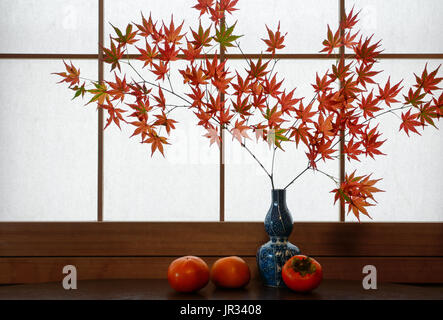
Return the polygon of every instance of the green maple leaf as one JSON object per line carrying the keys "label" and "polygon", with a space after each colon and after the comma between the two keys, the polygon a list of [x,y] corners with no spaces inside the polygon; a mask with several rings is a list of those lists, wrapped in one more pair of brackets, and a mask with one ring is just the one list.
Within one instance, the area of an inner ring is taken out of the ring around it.
{"label": "green maple leaf", "polygon": [[224,49],[227,47],[233,47],[235,46],[231,43],[234,41],[241,37],[242,36],[232,35],[232,34],[234,30],[235,26],[237,22],[230,27],[226,29],[226,25],[222,23],[220,27],[217,31],[216,29],[216,34],[213,38],[216,42],[220,43],[221,47]]}
{"label": "green maple leaf", "polygon": [[98,83],[94,83],[94,86],[97,88],[95,89],[91,89],[86,91],[95,95],[91,98],[91,100],[86,104],[89,104],[95,101],[98,101],[99,104],[103,104],[105,100],[108,96],[106,85],[104,83],[102,84]]}
{"label": "green maple leaf", "polygon": [[71,89],[76,92],[75,93],[75,94],[73,98],[71,99],[73,100],[81,95],[83,98],[86,91],[84,82],[82,86],[76,86]]}

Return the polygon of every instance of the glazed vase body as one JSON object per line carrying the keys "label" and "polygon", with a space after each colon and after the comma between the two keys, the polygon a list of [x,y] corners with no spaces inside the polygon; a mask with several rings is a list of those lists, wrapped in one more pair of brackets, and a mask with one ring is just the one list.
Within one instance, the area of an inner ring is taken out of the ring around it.
{"label": "glazed vase body", "polygon": [[294,245],[288,242],[288,238],[292,231],[293,225],[292,217],[286,205],[286,190],[276,189],[272,191],[272,201],[271,206],[265,218],[265,229],[270,238],[268,242],[259,248],[257,252],[257,262],[260,275],[265,286],[276,287],[285,287],[281,274],[282,267],[289,258],[300,253],[300,250]]}

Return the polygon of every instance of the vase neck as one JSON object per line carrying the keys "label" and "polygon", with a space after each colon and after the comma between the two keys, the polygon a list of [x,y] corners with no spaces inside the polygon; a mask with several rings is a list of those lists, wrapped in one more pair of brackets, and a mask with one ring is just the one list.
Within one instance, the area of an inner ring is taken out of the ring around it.
{"label": "vase neck", "polygon": [[272,202],[274,203],[276,202],[280,204],[285,204],[286,202],[286,190],[282,189],[273,189],[272,192]]}

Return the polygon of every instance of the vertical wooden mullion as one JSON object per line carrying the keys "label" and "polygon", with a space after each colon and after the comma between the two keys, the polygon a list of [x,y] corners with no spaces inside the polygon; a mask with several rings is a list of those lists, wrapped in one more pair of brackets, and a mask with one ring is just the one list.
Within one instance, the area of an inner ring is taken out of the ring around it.
{"label": "vertical wooden mullion", "polygon": [[[344,144],[345,134],[344,129],[340,131],[339,160],[339,172],[340,186],[344,182],[345,176],[345,165],[344,148]],[[339,0],[339,26],[345,17],[345,0]],[[340,197],[339,216],[339,221],[344,222],[345,220],[345,209],[344,204],[342,199]],[[340,59],[344,64],[345,56],[345,49],[342,45],[339,50]],[[341,38],[345,35],[342,29],[340,33]],[[340,87],[342,87],[342,83],[340,83]]]}
{"label": "vertical wooden mullion", "polygon": [[[224,154],[225,150],[224,143],[224,130],[222,125],[220,123],[220,144],[219,173],[219,180],[220,196],[219,221],[225,221],[225,161]],[[225,50],[220,44],[220,59],[222,63],[225,59]],[[221,20],[221,25],[225,26],[225,19],[224,16]],[[224,93],[221,93],[221,101],[224,101],[225,96]],[[222,108],[221,112],[223,112],[223,102],[222,104],[221,108]]]}
{"label": "vertical wooden mullion", "polygon": [[[98,160],[97,191],[97,221],[103,221],[103,109],[100,108],[98,111]],[[101,84],[104,80],[104,76],[103,53],[102,48],[104,44],[104,0],[98,0],[98,56],[98,79]]]}

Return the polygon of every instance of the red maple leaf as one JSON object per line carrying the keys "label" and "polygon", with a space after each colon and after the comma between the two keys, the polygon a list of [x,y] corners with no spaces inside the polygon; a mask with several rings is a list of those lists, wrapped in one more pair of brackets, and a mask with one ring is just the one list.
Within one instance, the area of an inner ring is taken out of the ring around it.
{"label": "red maple leaf", "polygon": [[421,78],[419,77],[414,73],[416,80],[417,84],[413,86],[419,88],[423,88],[423,89],[426,93],[430,93],[433,91],[441,89],[440,88],[436,86],[440,83],[443,78],[435,78],[439,69],[441,65],[433,71],[432,72],[428,74],[427,69],[427,65],[426,63],[424,70],[423,70]]}
{"label": "red maple leaf", "polygon": [[358,156],[363,153],[363,151],[359,149],[359,148],[362,143],[361,141],[354,142],[354,140],[352,139],[346,144],[344,144],[344,153],[347,154],[348,160],[349,162],[351,158],[352,159],[359,161]]}
{"label": "red maple leaf", "polygon": [[160,151],[164,158],[164,150],[163,145],[165,144],[169,144],[166,137],[162,137],[157,134],[154,130],[150,130],[152,131],[148,134],[148,139],[144,140],[143,143],[146,143],[151,144],[151,156],[153,155],[156,150]]}
{"label": "red maple leaf", "polygon": [[323,41],[324,48],[319,52],[327,52],[329,56],[332,52],[333,50],[342,46],[342,44],[340,34],[340,30],[337,30],[334,36],[329,26],[328,24],[328,26],[327,39]]}
{"label": "red maple leaf", "polygon": [[133,28],[132,24],[128,24],[125,31],[125,34],[122,33],[119,28],[116,27],[111,24],[113,28],[117,35],[117,37],[112,39],[116,40],[120,45],[124,46],[129,45],[134,43],[139,40],[134,38],[137,34],[137,31],[132,32],[132,28]]}
{"label": "red maple leaf", "polygon": [[418,135],[422,135],[416,130],[416,128],[414,127],[421,126],[420,122],[416,120],[417,118],[417,114],[410,114],[411,109],[409,109],[406,113],[402,113],[401,118],[402,118],[402,122],[400,125],[399,132],[402,128],[403,129],[409,137],[409,131],[411,131],[418,134]]}
{"label": "red maple leaf", "polygon": [[341,22],[340,27],[343,29],[350,29],[360,20],[357,20],[357,18],[360,13],[360,11],[354,14],[353,13],[354,7],[353,7],[350,12],[346,15],[346,13],[344,18]]}
{"label": "red maple leaf", "polygon": [[111,48],[109,49],[102,47],[104,53],[103,60],[105,62],[111,64],[111,71],[117,67],[120,71],[120,66],[119,61],[123,56],[124,52],[120,49],[122,49],[122,46],[119,42],[118,46],[115,46],[114,42],[110,38]]}
{"label": "red maple leaf", "polygon": [[284,44],[283,46],[284,39],[287,34],[286,32],[286,34],[282,36],[280,32],[280,22],[279,22],[277,30],[275,33],[269,29],[267,25],[266,26],[266,27],[268,34],[269,39],[262,39],[262,41],[264,41],[268,47],[265,52],[271,52],[273,56],[274,55],[277,49],[282,49],[286,46]]}
{"label": "red maple leaf", "polygon": [[399,87],[399,86],[403,80],[402,80],[395,85],[391,88],[390,83],[390,76],[383,90],[380,86],[378,86],[379,90],[379,94],[376,99],[383,100],[384,100],[389,107],[391,103],[399,102],[399,101],[395,99],[395,98],[401,90],[404,87]]}
{"label": "red maple leaf", "polygon": [[149,98],[147,97],[143,98],[138,98],[135,104],[127,104],[130,108],[134,110],[134,111],[130,116],[130,117],[134,117],[138,119],[140,121],[146,121],[148,118],[148,112],[154,108],[150,105]]}
{"label": "red maple leaf", "polygon": [[293,136],[295,139],[296,145],[297,147],[301,139],[306,145],[308,145],[310,136],[309,129],[307,125],[302,123],[297,127],[293,127],[291,131],[290,137],[292,138]]}
{"label": "red maple leaf", "polygon": [[237,85],[236,83],[232,83],[232,86],[235,91],[235,95],[240,95],[244,93],[247,93],[251,91],[251,87],[250,80],[247,76],[245,80],[237,73]]}
{"label": "red maple leaf", "polygon": [[321,155],[321,159],[324,161],[327,159],[332,159],[332,157],[330,155],[336,151],[338,150],[336,150],[331,148],[332,140],[321,139],[317,144],[317,153]]}
{"label": "red maple leaf", "polygon": [[278,102],[280,103],[282,112],[284,114],[288,114],[293,111],[296,111],[295,105],[303,99],[299,98],[294,98],[293,95],[295,91],[295,89],[294,89],[286,95],[285,90],[278,98]]}
{"label": "red maple leaf", "polygon": [[250,130],[250,126],[249,126],[245,124],[246,120],[239,121],[237,120],[231,132],[232,132],[233,140],[234,138],[237,139],[241,144],[243,139],[250,139],[250,138],[247,133],[248,130]]}
{"label": "red maple leaf", "polygon": [[376,82],[371,78],[383,71],[371,71],[372,67],[373,67],[374,63],[369,63],[367,64],[362,64],[358,67],[356,67],[356,72],[358,76],[357,79],[357,83],[360,84],[366,89],[366,83],[370,83],[373,84]]}
{"label": "red maple leaf", "polygon": [[107,82],[112,89],[108,90],[108,94],[114,98],[111,100],[115,100],[119,99],[123,101],[125,94],[129,92],[129,86],[127,85],[125,75],[122,80],[119,78],[115,72],[114,71],[115,80],[116,82]]}
{"label": "red maple leaf", "polygon": [[363,115],[365,119],[368,117],[374,117],[373,113],[378,111],[382,108],[378,107],[379,99],[377,98],[373,98],[373,90],[371,90],[371,91],[366,97],[362,95],[361,96],[361,103],[358,104],[358,107],[363,111]]}
{"label": "red maple leaf", "polygon": [[159,46],[159,49],[158,47],[160,54],[159,59],[167,62],[179,60],[177,56],[179,52],[179,50],[176,50],[176,47],[174,43],[170,46],[169,42],[168,41],[164,41],[163,47]]}
{"label": "red maple leaf", "polygon": [[235,114],[230,114],[230,110],[227,108],[222,110],[221,110],[218,116],[217,117],[221,125],[228,124],[229,124],[231,119],[234,115]]}
{"label": "red maple leaf", "polygon": [[345,34],[342,41],[342,45],[348,48],[352,49],[355,44],[356,46],[357,42],[354,41],[356,37],[358,34],[358,32],[357,32],[353,34],[350,31],[346,33]]}
{"label": "red maple leaf", "polygon": [[161,108],[161,109],[165,109],[166,105],[166,103],[164,95],[162,90],[160,86],[158,87],[159,95],[158,97],[153,95],[152,94],[153,98],[157,101],[157,106]]}
{"label": "red maple leaf", "polygon": [[155,70],[152,69],[151,71],[158,76],[156,79],[157,80],[164,80],[165,76],[169,70],[168,69],[167,62],[166,65],[163,61],[159,61],[159,64],[152,63],[152,67],[153,66]]}
{"label": "red maple leaf", "polygon": [[178,71],[182,74],[184,81],[184,83],[188,83],[190,82],[192,86],[196,86],[203,85],[208,83],[206,80],[207,78],[201,66],[197,69],[194,65],[191,65],[191,68],[187,67],[186,70],[180,70]]}
{"label": "red maple leaf", "polygon": [[250,110],[252,106],[249,102],[249,96],[243,99],[242,100],[241,95],[237,95],[237,101],[235,102],[231,100],[233,108],[242,118],[252,115],[253,114],[248,111]]}
{"label": "red maple leaf", "polygon": [[264,77],[269,71],[266,71],[267,68],[270,61],[270,60],[264,63],[262,63],[262,57],[260,56],[256,64],[251,60],[250,59],[249,62],[250,69],[248,70],[247,71],[250,79],[253,79],[262,80]]}
{"label": "red maple leaf", "polygon": [[334,118],[335,114],[333,113],[332,113],[325,119],[321,113],[319,117],[318,116],[318,121],[314,122],[317,132],[321,133],[324,137],[329,136],[334,136],[335,134],[332,122]]}
{"label": "red maple leaf", "polygon": [[144,17],[142,13],[142,23],[141,25],[133,23],[137,26],[137,27],[139,30],[139,34],[144,37],[148,37],[153,35],[153,34],[157,33],[155,26],[156,26],[156,23],[153,23],[151,16],[151,14],[150,14],[148,22]]}
{"label": "red maple leaf", "polygon": [[200,108],[203,104],[203,99],[205,94],[206,93],[199,88],[201,87],[191,87],[191,88],[193,92],[192,94],[187,94],[187,96],[188,96],[193,100],[192,107],[196,107]]}
{"label": "red maple leaf", "polygon": [[212,145],[215,141],[220,149],[221,139],[221,138],[219,134],[218,133],[218,128],[216,127],[214,128],[210,127],[212,128],[207,128],[207,132],[208,131],[204,136],[210,139],[210,145]]}
{"label": "red maple leaf", "polygon": [[180,34],[184,21],[182,21],[181,25],[176,28],[175,28],[173,20],[173,15],[171,15],[171,19],[169,29],[163,22],[163,28],[164,38],[166,42],[175,45],[181,43],[179,42],[184,36],[184,34]]}
{"label": "red maple leaf", "polygon": [[443,92],[442,92],[439,97],[437,100],[437,98],[433,98],[432,102],[435,104],[434,107],[436,111],[438,120],[442,115],[443,117]]}
{"label": "red maple leaf", "polygon": [[362,143],[365,149],[365,153],[367,157],[369,154],[369,156],[374,159],[374,155],[386,155],[377,149],[387,140],[382,141],[378,140],[377,140],[381,135],[381,133],[377,132],[377,129],[378,125],[372,129],[368,132],[368,128],[366,128],[365,132],[362,133]]}
{"label": "red maple leaf", "polygon": [[168,116],[166,115],[163,111],[161,115],[156,115],[154,116],[158,119],[154,122],[154,125],[160,125],[165,126],[166,130],[169,136],[169,134],[171,129],[175,129],[174,123],[176,123],[178,122],[172,119],[166,117]]}
{"label": "red maple leaf", "polygon": [[201,110],[197,111],[199,112],[194,112],[194,113],[197,117],[199,120],[198,125],[200,125],[204,127],[205,129],[212,128],[213,128],[213,126],[210,122],[210,121],[212,118],[212,113],[208,112],[205,112]]}
{"label": "red maple leaf", "polygon": [[213,6],[214,0],[197,0],[198,2],[198,4],[192,7],[200,11],[200,16],[201,16],[206,13],[208,13],[210,8]]}
{"label": "red maple leaf", "polygon": [[225,11],[229,13],[230,15],[234,11],[239,9],[234,8],[238,1],[239,0],[218,0],[219,6],[220,4],[220,9],[221,11]]}
{"label": "red maple leaf", "polygon": [[212,37],[210,37],[210,30],[212,25],[209,26],[208,29],[204,30],[203,29],[202,25],[200,23],[199,27],[198,32],[195,32],[195,31],[191,29],[192,34],[194,39],[195,40],[190,42],[197,48],[209,46],[212,39]]}
{"label": "red maple leaf", "polygon": [[271,128],[277,128],[281,127],[281,125],[285,120],[282,118],[281,118],[283,114],[282,111],[277,111],[277,105],[276,105],[271,109],[267,108],[266,112],[263,115],[263,116],[268,122],[268,126]]}
{"label": "red maple leaf", "polygon": [[145,49],[140,48],[136,46],[136,47],[139,51],[141,55],[140,57],[136,57],[138,58],[136,59],[144,62],[143,68],[144,67],[148,65],[152,65],[153,61],[154,58],[158,56],[159,53],[156,51],[156,47],[152,48],[151,47],[145,39]]}
{"label": "red maple leaf", "polygon": [[357,218],[360,222],[359,215],[361,213],[371,218],[370,217],[365,207],[372,206],[375,204],[369,204],[368,199],[375,201],[372,193],[380,192],[384,191],[373,186],[382,179],[378,179],[370,180],[370,175],[359,176],[355,177],[355,171],[349,176],[345,174],[345,179],[339,188],[332,190],[331,192],[335,193],[335,199],[334,203],[340,198],[343,206],[348,205],[348,213],[352,210],[353,213]]}
{"label": "red maple leaf", "polygon": [[210,102],[207,102],[206,105],[210,111],[211,112],[214,114],[222,110],[222,107],[224,107],[225,101],[222,101],[221,99],[221,95],[219,92],[216,99],[215,100],[211,93],[210,95],[209,93],[209,98]]}
{"label": "red maple leaf", "polygon": [[211,82],[214,87],[221,93],[226,93],[226,91],[229,87],[229,85],[233,77],[229,78],[226,77],[228,73],[229,72],[223,72],[222,74],[218,75],[218,74],[213,77]]}
{"label": "red maple leaf", "polygon": [[206,63],[206,68],[205,73],[207,77],[212,78],[216,76],[222,76],[224,72],[224,68],[226,61],[222,62],[219,65],[217,54],[215,54],[211,63],[206,57],[205,61]]}
{"label": "red maple leaf", "polygon": [[320,79],[318,75],[318,73],[316,73],[316,82],[315,86],[313,83],[312,85],[316,93],[323,92],[325,92],[332,89],[332,88],[328,86],[333,82],[333,79],[328,80],[328,76],[327,71],[324,76]]}
{"label": "red maple leaf", "polygon": [[297,116],[296,117],[296,118],[301,120],[302,124],[303,123],[315,122],[312,119],[313,116],[317,114],[316,113],[315,111],[310,112],[313,106],[313,104],[310,104],[305,108],[302,101],[300,104],[299,109],[296,109],[295,111]]}
{"label": "red maple leaf", "polygon": [[142,141],[145,140],[145,139],[152,130],[152,126],[147,123],[145,118],[141,120],[132,122],[130,124],[136,127],[136,128],[133,133],[130,137],[136,136],[137,135],[141,135],[142,139]]}
{"label": "red maple leaf", "polygon": [[365,41],[362,42],[362,37],[360,37],[360,39],[358,43],[354,46],[353,45],[356,60],[364,64],[368,64],[373,63],[375,62],[377,57],[381,52],[382,51],[376,51],[380,45],[380,41],[374,44],[371,44],[372,35],[370,38],[366,37]]}
{"label": "red maple leaf", "polygon": [[120,124],[120,120],[124,122],[126,122],[123,118],[122,113],[126,112],[125,110],[117,108],[115,108],[112,104],[109,99],[106,99],[107,104],[104,104],[98,103],[98,107],[104,109],[108,112],[108,115],[107,122],[104,128],[105,130],[113,121],[121,130]]}
{"label": "red maple leaf", "polygon": [[417,115],[417,116],[421,123],[423,128],[426,124],[432,125],[436,128],[437,128],[434,123],[433,118],[438,118],[438,111],[436,107],[435,106],[431,106],[431,101],[428,102],[422,104],[418,107],[419,111]]}
{"label": "red maple leaf", "polygon": [[265,79],[265,82],[263,87],[265,94],[268,94],[275,98],[277,98],[278,95],[282,92],[277,90],[282,86],[283,80],[278,83],[277,84],[276,75],[278,74],[274,74],[274,75],[270,82],[268,78]]}
{"label": "red maple leaf", "polygon": [[73,65],[72,62],[69,66],[63,59],[63,62],[65,66],[67,72],[56,73],[52,73],[58,75],[65,78],[58,82],[59,83],[67,82],[68,83],[70,88],[76,84],[79,84],[80,78],[80,69],[77,70]]}

